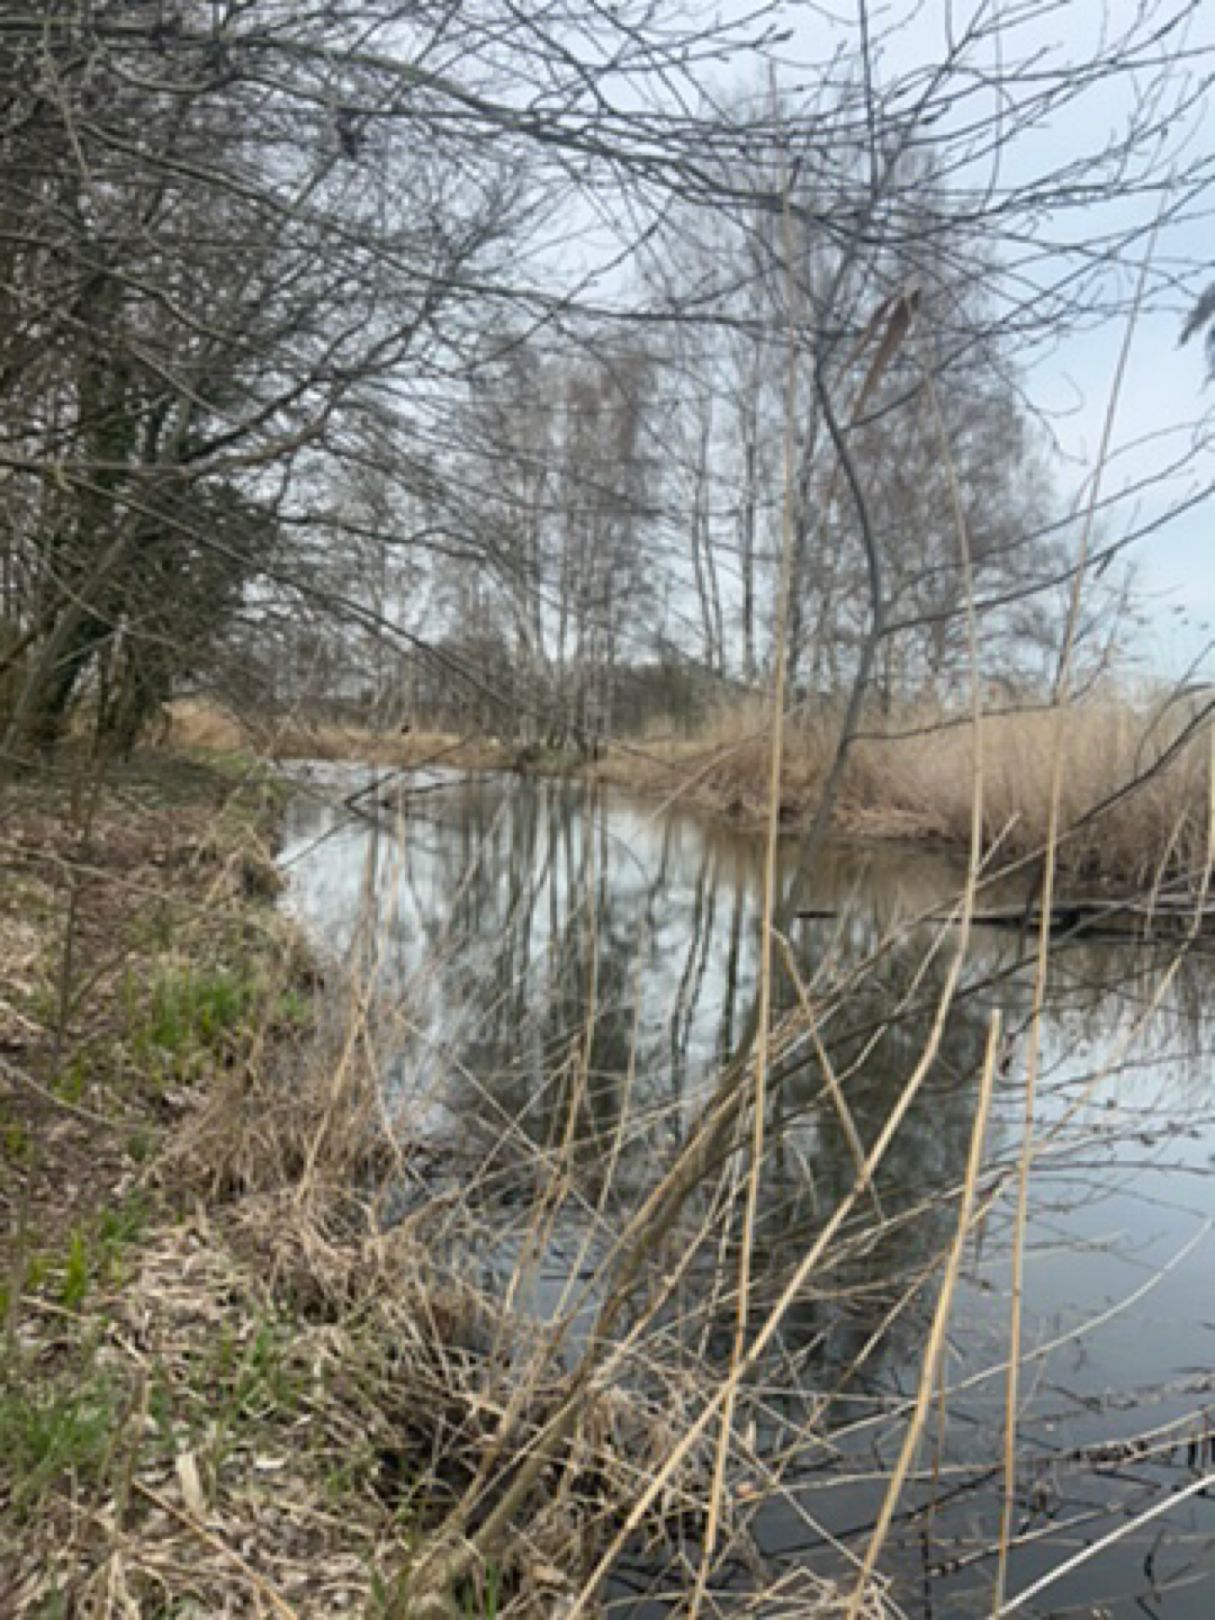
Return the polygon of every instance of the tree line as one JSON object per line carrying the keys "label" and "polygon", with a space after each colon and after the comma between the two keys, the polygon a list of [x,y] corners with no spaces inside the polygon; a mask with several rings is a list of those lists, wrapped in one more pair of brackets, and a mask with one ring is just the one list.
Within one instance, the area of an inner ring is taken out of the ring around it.
{"label": "tree line", "polygon": [[[49,751],[74,726],[126,752],[177,694],[207,689],[242,707],[326,701],[392,724],[425,707],[501,732],[585,742],[661,710],[692,715],[706,692],[756,690],[771,670],[782,569],[788,567],[787,653],[797,699],[831,699],[861,674],[882,704],[950,691],[964,665],[972,607],[992,669],[1007,681],[1047,679],[1061,611],[1075,582],[1077,518],[1026,384],[1036,358],[1076,329],[1128,314],[1148,204],[1179,227],[1200,211],[1210,165],[1177,152],[1170,131],[1194,113],[1199,69],[1174,42],[1192,6],[1136,5],[1081,75],[1019,39],[1049,7],[1026,6],[1010,21],[979,8],[936,63],[883,74],[867,34],[835,37],[806,89],[788,85],[777,11],[761,5],[736,25],[703,25],[643,0],[605,9],[565,0],[525,15],[507,0],[461,5],[399,0],[54,0],[0,6],[0,416],[5,519],[0,538],[0,750],[13,765]],[[1005,181],[1004,154],[1089,98],[1128,92],[1119,134]],[[1101,578],[1088,612],[1095,663],[1109,652],[1119,551],[1136,536],[1115,510],[1082,565]],[[1180,279],[1174,259],[1148,273],[1147,303],[1165,305]]]}

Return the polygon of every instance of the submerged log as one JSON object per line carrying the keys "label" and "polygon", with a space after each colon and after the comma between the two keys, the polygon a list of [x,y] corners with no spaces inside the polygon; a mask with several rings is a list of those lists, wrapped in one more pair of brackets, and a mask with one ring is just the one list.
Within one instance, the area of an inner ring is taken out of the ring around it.
{"label": "submerged log", "polygon": [[[1170,930],[1187,927],[1215,930],[1215,899],[1200,901],[1195,896],[1164,895],[1154,898],[1074,898],[1055,903],[1046,915],[1050,932],[1090,931],[1103,926],[1115,934],[1137,936],[1157,925],[1167,925]],[[1032,901],[974,910],[969,918],[973,926],[1032,931],[1042,928],[1044,909]],[[794,915],[801,920],[835,920],[845,914],[837,908],[800,908]],[[959,926],[963,918],[957,910],[927,914],[924,921]]]}

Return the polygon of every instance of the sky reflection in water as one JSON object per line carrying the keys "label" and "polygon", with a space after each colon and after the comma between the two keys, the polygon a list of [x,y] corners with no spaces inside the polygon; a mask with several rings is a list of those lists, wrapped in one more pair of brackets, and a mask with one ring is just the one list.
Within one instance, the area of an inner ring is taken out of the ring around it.
{"label": "sky reflection in water", "polygon": [[[406,1011],[408,1028],[386,1069],[406,1129],[501,1161],[496,1197],[566,1130],[573,1096],[577,1123],[570,1146],[588,1208],[622,1210],[647,1188],[673,1152],[747,1020],[759,964],[760,844],[694,817],[565,784],[411,778],[412,800],[368,821],[311,792],[292,803],[283,855],[291,908],[335,956],[361,949],[380,989]],[[1011,1592],[1192,1477],[1215,1388],[1215,1104],[1205,1008],[1212,986],[1212,959],[1199,954],[1170,971],[1171,951],[1074,943],[1056,954],[1044,1030],[1030,1247],[1022,1430],[1027,1546],[1013,1557]],[[962,1175],[990,1012],[999,1007],[1008,1033],[989,1145],[989,1169],[1014,1161],[1020,1138],[1030,977],[1016,936],[978,929],[930,1077],[896,1137],[875,1187],[882,1225],[869,1210],[835,1264],[789,1314],[771,1376],[784,1392],[766,1403],[774,1451],[817,1401],[834,1443],[789,1465],[792,1508],[767,1512],[759,1537],[774,1558],[835,1558],[808,1519],[839,1537],[864,1531],[900,1435],[889,1409],[913,1389],[932,1296],[931,1282],[887,1320],[909,1284],[949,1243],[955,1207],[937,1196]],[[815,877],[813,905],[843,916],[797,924],[789,950],[822,1017],[821,1048],[799,1036],[776,1071],[757,1250],[760,1297],[770,1297],[854,1179],[854,1161],[836,1111],[823,1097],[824,1061],[842,1078],[860,1142],[872,1143],[925,1043],[957,933],[930,920],[957,894],[957,865],[935,855],[878,847],[832,851]],[[955,1307],[945,1374],[952,1391],[930,1543],[919,1520],[899,1524],[909,1613],[988,1614],[992,1562],[977,1555],[999,1514],[993,1475],[1000,1416],[1011,1196],[996,1199]],[[1215,1506],[1196,1497],[1162,1520],[1058,1583],[1029,1611],[1206,1620],[1215,1612]],[[728,1343],[732,1311],[714,1307],[694,1266],[681,1305],[698,1353],[712,1357]],[[537,1308],[562,1296],[566,1255],[588,1261],[585,1233],[555,1230]],[[1113,1443],[1175,1421],[1177,1449],[1152,1460],[1114,1456]],[[351,791],[356,774],[317,769],[318,786]],[[876,1335],[862,1372],[841,1382],[841,1372]],[[931,1487],[917,1482],[904,1505],[923,1506]]]}

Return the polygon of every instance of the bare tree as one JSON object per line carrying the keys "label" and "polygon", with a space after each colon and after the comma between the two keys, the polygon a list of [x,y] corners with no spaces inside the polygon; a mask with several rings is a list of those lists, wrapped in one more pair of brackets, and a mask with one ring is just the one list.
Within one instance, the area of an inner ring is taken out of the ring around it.
{"label": "bare tree", "polygon": [[[495,334],[514,331],[553,358],[597,346],[618,374],[643,347],[675,362],[645,393],[671,406],[663,421],[606,406],[614,384],[564,384],[562,487],[527,489],[525,471],[510,473],[517,520],[501,538],[510,650],[529,708],[568,704],[568,730],[601,726],[609,688],[572,692],[568,671],[617,667],[629,641],[663,642],[750,683],[762,673],[772,594],[782,355],[794,340],[800,366],[790,657],[795,686],[834,688],[846,681],[873,626],[859,593],[864,536],[823,400],[840,422],[886,564],[882,678],[891,691],[949,678],[963,579],[942,510],[941,462],[952,456],[970,491],[978,610],[994,647],[1066,573],[1026,487],[1050,492],[1018,383],[1044,345],[1130,306],[1123,270],[1141,250],[1144,224],[1130,212],[1167,194],[1168,224],[1199,208],[1210,167],[1177,145],[1201,90],[1194,69],[1168,47],[1191,8],[1181,0],[1129,7],[1082,70],[1033,43],[1038,8],[973,16],[931,65],[875,74],[866,31],[825,55],[812,92],[695,100],[694,81],[729,62],[740,83],[778,43],[762,7],[733,30],[660,16],[640,0],[604,12],[563,0],[535,17],[502,0],[460,8],[458,40],[448,5],[357,0],[352,5],[58,0],[0,8],[0,66],[14,89],[0,135],[4,327],[0,351],[7,506],[0,641],[0,744],[11,759],[48,745],[82,705],[121,744],[254,602],[263,625],[301,610],[330,616],[337,636],[389,636],[400,653],[433,643],[442,667],[476,684],[476,658],[456,656],[442,613],[426,627],[401,602],[494,554],[454,475],[470,378],[495,372]],[[1001,154],[1017,139],[1126,89],[1120,135],[1006,183]],[[859,414],[867,335],[910,286],[917,290],[917,333]],[[626,463],[646,485],[572,497],[573,423],[582,420],[576,460]],[[556,573],[542,578],[522,512],[549,507],[567,513]],[[345,590],[344,547],[366,586],[378,545],[419,559],[378,592]],[[352,465],[381,480],[375,514],[334,511]],[[166,616],[155,580],[198,581],[198,608]],[[922,406],[925,367],[945,405],[947,453]],[[568,244],[593,219],[601,240],[583,256]],[[1150,276],[1146,302],[1167,296],[1173,266]],[[641,577],[647,579],[645,636],[632,636]],[[519,468],[534,454],[519,431]]]}

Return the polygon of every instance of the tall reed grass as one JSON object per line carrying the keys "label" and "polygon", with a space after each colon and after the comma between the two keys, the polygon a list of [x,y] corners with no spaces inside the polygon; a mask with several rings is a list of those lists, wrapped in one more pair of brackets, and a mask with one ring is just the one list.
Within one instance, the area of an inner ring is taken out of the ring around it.
{"label": "tall reed grass", "polygon": [[[1060,865],[1072,878],[1139,888],[1165,877],[1202,872],[1211,802],[1212,723],[1186,707],[1102,697],[1067,705],[984,716],[983,840],[1006,859],[1040,855],[1048,836],[1053,738],[1061,733],[1063,754],[1058,853]],[[974,791],[974,731],[970,718],[955,719],[930,709],[907,709],[893,716],[871,719],[851,748],[832,822],[837,834],[929,840],[964,848],[969,837]],[[743,702],[719,714],[699,736],[677,742],[644,741],[616,750],[603,769],[608,779],[758,824],[766,798],[767,729],[763,708]],[[781,799],[785,822],[797,823],[812,814],[839,740],[839,716],[826,713],[812,718],[793,716],[786,732]]]}

